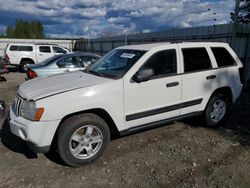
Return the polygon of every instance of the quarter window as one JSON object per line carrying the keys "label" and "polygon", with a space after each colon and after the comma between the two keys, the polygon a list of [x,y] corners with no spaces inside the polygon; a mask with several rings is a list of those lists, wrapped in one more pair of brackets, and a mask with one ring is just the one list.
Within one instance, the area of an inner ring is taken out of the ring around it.
{"label": "quarter window", "polygon": [[10,51],[33,51],[33,47],[31,46],[21,46],[13,45],[11,46],[10,47]]}
{"label": "quarter window", "polygon": [[19,46],[18,49],[18,51],[33,51],[33,47],[31,46]]}
{"label": "quarter window", "polygon": [[39,51],[45,53],[50,53],[51,51],[50,46],[39,46]]}
{"label": "quarter window", "polygon": [[16,46],[12,45],[12,47],[11,45],[9,50],[12,51],[18,51],[18,46]]}
{"label": "quarter window", "polygon": [[151,56],[147,62],[143,65],[141,69],[146,69],[150,68],[153,69],[154,73],[153,79],[162,77],[169,76],[177,74],[177,65],[176,50],[172,49],[168,50],[166,50],[158,52]]}
{"label": "quarter window", "polygon": [[218,67],[231,66],[236,64],[235,60],[233,58],[230,54],[225,48],[221,47],[212,47],[211,49],[215,57]]}
{"label": "quarter window", "polygon": [[207,70],[212,68],[210,59],[206,49],[204,48],[186,48],[182,49],[183,56],[184,60],[184,72],[186,73],[200,71]]}

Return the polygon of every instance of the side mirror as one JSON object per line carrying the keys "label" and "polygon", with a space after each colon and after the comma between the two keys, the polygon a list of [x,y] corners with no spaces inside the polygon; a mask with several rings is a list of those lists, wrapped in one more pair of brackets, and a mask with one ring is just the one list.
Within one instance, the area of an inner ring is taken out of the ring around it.
{"label": "side mirror", "polygon": [[138,83],[142,82],[147,81],[153,77],[154,76],[154,72],[153,69],[149,69],[151,68],[147,69],[140,70],[134,75],[132,79],[136,82]]}

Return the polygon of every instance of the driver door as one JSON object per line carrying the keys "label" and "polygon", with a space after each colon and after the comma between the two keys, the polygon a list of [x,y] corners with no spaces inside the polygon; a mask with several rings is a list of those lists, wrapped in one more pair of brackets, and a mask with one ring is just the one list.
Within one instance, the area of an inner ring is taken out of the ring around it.
{"label": "driver door", "polygon": [[66,57],[62,59],[60,59],[57,63],[57,65],[61,71],[66,72],[76,71],[81,69],[79,62],[77,57],[73,56],[71,57]]}
{"label": "driver door", "polygon": [[170,118],[175,117],[180,115],[181,93],[181,76],[177,74],[180,68],[179,62],[179,57],[177,51],[177,45],[175,48],[171,47],[154,53],[149,58],[142,66],[138,71],[144,69],[153,69],[154,75],[150,80],[138,83],[132,80],[124,80],[124,92],[125,114],[126,125],[128,129],[129,128],[140,126],[139,128],[146,126],[150,123],[156,122]]}

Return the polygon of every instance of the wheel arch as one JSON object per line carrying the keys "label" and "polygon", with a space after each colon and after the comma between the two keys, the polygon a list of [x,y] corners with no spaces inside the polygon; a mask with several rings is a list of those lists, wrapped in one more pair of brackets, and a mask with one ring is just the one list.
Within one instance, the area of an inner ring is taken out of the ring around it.
{"label": "wheel arch", "polygon": [[210,98],[211,100],[211,97],[215,95],[220,93],[221,94],[227,95],[226,96],[229,100],[230,103],[233,103],[234,100],[233,95],[232,89],[228,86],[224,86],[226,87],[217,88],[212,94]]}
{"label": "wheel arch", "polygon": [[54,137],[55,138],[57,134],[59,129],[64,121],[69,118],[80,114],[88,113],[92,113],[101,117],[107,124],[110,130],[111,138],[116,138],[119,134],[119,132],[116,125],[114,121],[107,111],[101,108],[93,108],[95,109],[90,109],[82,111],[72,113],[67,115],[63,117],[58,126]]}
{"label": "wheel arch", "polygon": [[20,64],[23,62],[28,61],[33,62],[31,63],[35,64],[35,62],[32,58],[24,57],[22,58],[21,59]]}

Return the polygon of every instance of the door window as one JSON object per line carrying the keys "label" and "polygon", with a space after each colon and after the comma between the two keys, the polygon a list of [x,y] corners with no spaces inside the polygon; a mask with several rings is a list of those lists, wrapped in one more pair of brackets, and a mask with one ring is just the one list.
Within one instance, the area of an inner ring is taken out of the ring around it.
{"label": "door window", "polygon": [[83,67],[87,67],[91,65],[97,61],[99,59],[97,57],[85,56],[80,56],[79,59],[80,65]]}
{"label": "door window", "polygon": [[56,53],[65,53],[67,52],[63,49],[59,47],[53,46],[53,52]]}
{"label": "door window", "polygon": [[50,53],[51,51],[50,46],[39,46],[39,51],[43,53]]}
{"label": "door window", "polygon": [[212,68],[210,59],[206,49],[204,48],[184,48],[186,49],[182,49],[183,56],[184,60],[184,72],[186,73],[200,71],[207,70]]}
{"label": "door window", "polygon": [[60,60],[57,62],[57,66],[60,68],[75,68],[80,67],[79,64],[79,63],[76,58],[77,57],[68,57],[64,58]]}
{"label": "door window", "polygon": [[177,63],[176,50],[174,49],[169,49],[171,50],[166,50],[158,52],[152,55],[149,59],[141,68],[142,69],[149,69],[149,68],[153,69],[154,73],[154,75],[152,79],[164,77],[174,75],[178,74],[177,73]]}

